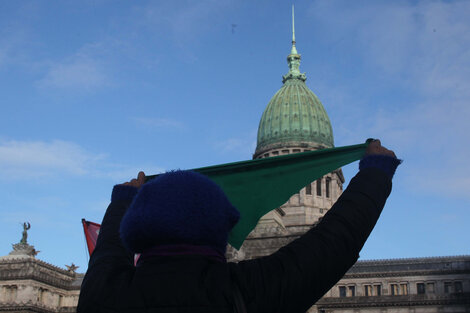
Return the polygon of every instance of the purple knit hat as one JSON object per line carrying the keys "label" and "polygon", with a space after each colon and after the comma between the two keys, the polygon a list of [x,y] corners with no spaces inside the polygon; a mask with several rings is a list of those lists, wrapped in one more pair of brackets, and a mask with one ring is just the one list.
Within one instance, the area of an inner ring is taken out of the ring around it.
{"label": "purple knit hat", "polygon": [[214,182],[204,175],[191,171],[173,171],[161,175],[143,185],[138,192],[123,218],[120,227],[120,236],[126,248],[135,253],[140,253],[149,248],[157,245],[186,244],[205,246],[209,246],[220,252],[225,253],[229,232],[238,221],[240,217],[240,213],[229,201],[222,189]]}

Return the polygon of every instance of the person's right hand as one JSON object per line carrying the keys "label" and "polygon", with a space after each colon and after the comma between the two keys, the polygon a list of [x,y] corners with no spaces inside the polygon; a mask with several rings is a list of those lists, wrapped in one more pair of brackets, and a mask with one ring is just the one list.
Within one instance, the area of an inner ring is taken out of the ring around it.
{"label": "person's right hand", "polygon": [[132,179],[131,181],[123,183],[123,185],[134,186],[132,187],[140,188],[145,182],[145,173],[142,171],[140,171],[136,179]]}
{"label": "person's right hand", "polygon": [[394,152],[382,146],[380,140],[376,139],[377,140],[373,140],[368,146],[366,150],[366,155],[385,155],[390,156],[396,158],[396,156]]}

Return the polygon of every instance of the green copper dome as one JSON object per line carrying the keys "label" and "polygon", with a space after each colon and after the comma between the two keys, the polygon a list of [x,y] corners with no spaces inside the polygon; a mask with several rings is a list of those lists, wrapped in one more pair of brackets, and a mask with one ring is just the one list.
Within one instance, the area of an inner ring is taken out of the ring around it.
{"label": "green copper dome", "polygon": [[299,69],[301,56],[297,52],[295,45],[295,33],[293,33],[292,49],[287,58],[289,68],[289,72],[283,76],[283,85],[272,98],[268,104],[261,118],[258,131],[257,146],[254,156],[255,158],[264,152],[273,149],[283,147],[294,147],[325,148],[334,146],[333,132],[329,118],[322,104],[318,98],[305,84],[306,76],[304,73],[300,73]]}

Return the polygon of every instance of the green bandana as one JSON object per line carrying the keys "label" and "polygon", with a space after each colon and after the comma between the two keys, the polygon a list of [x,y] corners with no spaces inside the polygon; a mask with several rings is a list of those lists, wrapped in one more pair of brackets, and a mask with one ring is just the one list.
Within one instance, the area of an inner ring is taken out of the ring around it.
{"label": "green bandana", "polygon": [[[371,139],[367,139],[366,143],[362,144],[278,156],[199,168],[192,170],[207,176],[217,183],[223,190],[232,204],[240,211],[241,217],[239,221],[232,230],[229,237],[229,242],[234,248],[239,249],[248,235],[255,227],[262,216],[285,203],[294,194],[313,181],[339,168],[362,158]],[[158,175],[147,176],[148,181]]]}

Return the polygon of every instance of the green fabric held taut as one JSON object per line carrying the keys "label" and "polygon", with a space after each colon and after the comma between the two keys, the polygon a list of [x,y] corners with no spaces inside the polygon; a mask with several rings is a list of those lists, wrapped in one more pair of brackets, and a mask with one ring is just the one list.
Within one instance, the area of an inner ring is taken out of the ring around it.
{"label": "green fabric held taut", "polygon": [[[209,177],[221,187],[231,202],[240,212],[241,216],[240,220],[230,233],[229,242],[234,248],[239,249],[248,235],[255,227],[262,216],[285,203],[290,197],[311,182],[336,169],[362,158],[370,140],[365,143],[361,144],[320,150],[238,162],[199,168],[193,170]],[[147,176],[148,181],[158,175]]]}

